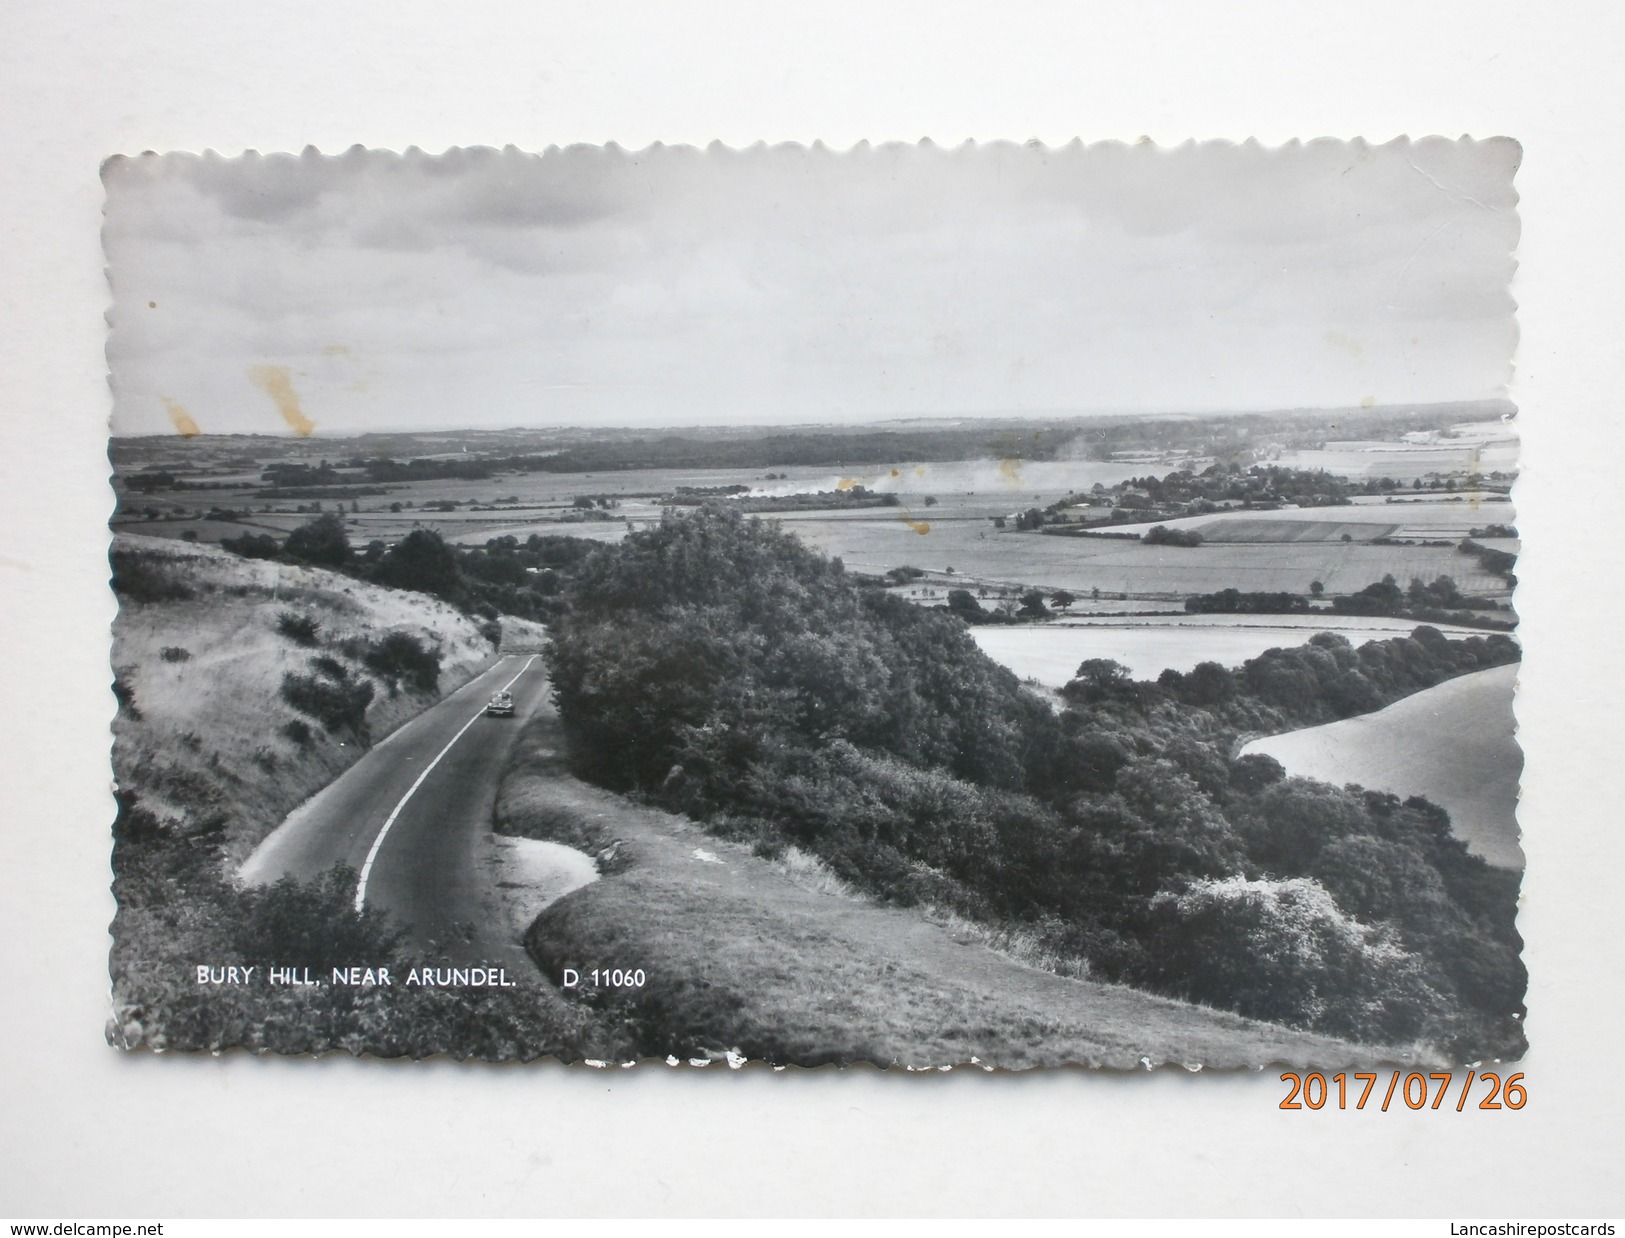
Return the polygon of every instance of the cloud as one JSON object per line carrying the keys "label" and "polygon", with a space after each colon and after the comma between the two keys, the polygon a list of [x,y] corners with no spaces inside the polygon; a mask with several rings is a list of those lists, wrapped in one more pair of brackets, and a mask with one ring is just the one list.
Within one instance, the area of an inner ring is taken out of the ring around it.
{"label": "cloud", "polygon": [[[1506,380],[1514,328],[1508,287],[1517,235],[1514,143],[1428,140],[1387,144],[1096,146],[822,147],[470,150],[245,156],[146,156],[109,162],[106,240],[115,296],[111,345],[119,426],[169,427],[159,396],[181,401],[209,426],[264,416],[266,400],[244,378],[250,366],[286,366],[323,431],[499,418],[654,420],[895,415],[980,409],[1267,406],[1355,403],[1372,388],[1395,400],[1494,395]],[[379,372],[364,379],[333,360],[339,345]],[[1358,356],[1325,346],[1327,331],[1362,345]]]}

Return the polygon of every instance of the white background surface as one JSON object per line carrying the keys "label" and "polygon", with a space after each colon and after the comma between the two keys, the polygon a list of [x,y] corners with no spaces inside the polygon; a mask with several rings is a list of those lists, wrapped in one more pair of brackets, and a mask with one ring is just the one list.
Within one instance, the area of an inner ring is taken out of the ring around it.
{"label": "white background surface", "polygon": [[[0,650],[0,1215],[69,1216],[816,1213],[1571,1216],[1620,1212],[1620,682],[1617,402],[1622,371],[1620,89],[1612,76],[1625,25],[1613,4],[849,4],[255,3],[9,1],[0,19]],[[98,161],[113,152],[417,146],[801,140],[1019,138],[1351,137],[1512,134],[1524,143],[1518,380],[1526,456],[1516,498],[1527,551],[1520,568],[1526,658],[1518,707],[1528,759],[1523,808],[1531,1042],[1523,1112],[1282,1113],[1276,1076],[1040,1074],[898,1077],[871,1070],[700,1072],[123,1055],[105,1046],[108,823],[107,511]]]}

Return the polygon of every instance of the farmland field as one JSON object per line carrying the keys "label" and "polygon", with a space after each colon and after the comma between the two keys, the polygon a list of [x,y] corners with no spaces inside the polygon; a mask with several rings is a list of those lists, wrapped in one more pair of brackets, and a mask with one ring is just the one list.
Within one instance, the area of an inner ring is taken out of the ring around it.
{"label": "farmland field", "polygon": [[1208,542],[1241,543],[1337,542],[1346,537],[1353,541],[1368,541],[1391,535],[1398,528],[1397,524],[1364,520],[1347,521],[1331,520],[1283,520],[1253,517],[1220,518],[1194,526]]}
{"label": "farmland field", "polygon": [[[488,479],[390,482],[384,494],[358,497],[349,516],[352,541],[395,540],[418,526],[434,528],[450,540],[474,544],[494,536],[548,532],[595,536],[581,530],[599,523],[624,532],[627,519],[639,525],[660,519],[660,498],[682,487],[705,488],[744,485],[760,496],[812,493],[860,485],[875,492],[898,494],[904,510],[924,511],[927,497],[936,500],[932,515],[983,520],[1035,505],[1045,505],[1098,482],[1111,485],[1144,470],[1143,463],[1078,461],[1035,462],[990,460],[929,463],[901,462],[889,468],[867,467],[846,473],[821,466],[787,467],[769,480],[761,470],[736,468],[665,468],[592,473],[529,473]],[[175,512],[177,500],[189,509],[248,504],[277,510],[253,514],[253,526],[282,534],[309,519],[297,498],[267,501],[254,490],[250,474],[198,478],[219,489],[171,494],[157,501],[135,494],[124,495],[113,524],[122,531],[172,536],[191,526],[206,540],[216,539],[220,529],[198,529],[196,522],[148,521],[143,508]],[[580,520],[571,503],[579,495],[609,496],[617,503],[610,522]],[[429,502],[452,502],[458,509],[446,512],[424,510]]]}
{"label": "farmland field", "polygon": [[819,550],[842,557],[848,568],[877,573],[906,564],[942,574],[951,566],[957,576],[1011,587],[1030,586],[1180,600],[1194,593],[1223,590],[1307,592],[1312,581],[1320,580],[1329,593],[1353,593],[1391,573],[1400,582],[1450,575],[1465,592],[1506,594],[1506,581],[1450,547],[1396,546],[1333,542],[1278,544],[1214,544],[1191,548],[1149,545],[1130,540],[1064,537],[993,530],[985,522],[941,519],[934,512],[914,513],[912,519],[930,525],[925,535],[899,516],[879,517],[865,511],[861,518],[831,519],[821,512],[786,522],[786,527]]}
{"label": "farmland field", "polygon": [[[898,506],[772,514],[810,545],[867,574],[911,565],[933,574],[924,584],[940,589],[962,583],[996,592],[1065,588],[1089,600],[1131,598],[1179,603],[1192,593],[1224,590],[1305,592],[1318,580],[1328,594],[1353,593],[1389,574],[1403,584],[1449,575],[1465,592],[1506,596],[1507,582],[1449,546],[1375,545],[1377,537],[1458,542],[1473,528],[1512,523],[1512,507],[1501,492],[1401,495],[1388,502],[1366,498],[1334,508],[1233,511],[1158,522],[1201,530],[1208,544],[1194,548],[1145,545],[1128,539],[1074,538],[996,528],[994,521],[1092,488],[1200,462],[1169,459],[1024,461],[991,459],[862,467],[658,468],[592,473],[507,473],[483,480],[431,480],[396,482],[329,494],[321,510],[343,510],[351,544],[397,541],[415,528],[432,528],[452,542],[478,545],[493,537],[554,533],[611,542],[660,520],[663,501],[681,488],[747,487],[753,496],[804,494],[859,487],[898,498]],[[149,495],[124,491],[113,526],[121,532],[212,541],[244,533],[285,534],[309,520],[318,507],[297,497],[271,498],[253,487],[255,473],[237,466],[192,472],[175,466],[196,488]],[[1372,460],[1478,450],[1506,431],[1498,424],[1457,428],[1448,448],[1432,443],[1333,444],[1339,451]],[[1297,452],[1305,468],[1337,464],[1336,452]],[[603,498],[609,506],[586,513],[574,507],[579,497]],[[238,510],[236,521],[209,518],[215,507]],[[1141,533],[1150,525],[1125,525],[1119,531]],[[453,436],[446,458],[459,458]]]}
{"label": "farmland field", "polygon": [[[1188,619],[1151,619],[977,627],[971,633],[981,650],[1025,679],[1031,679],[1049,688],[1060,688],[1073,678],[1080,663],[1089,658],[1108,658],[1127,666],[1137,679],[1153,679],[1165,668],[1187,672],[1205,660],[1233,668],[1271,648],[1300,646],[1318,632],[1336,632],[1355,644],[1408,635],[1417,625],[1405,620],[1335,616],[1271,616],[1215,615]],[[1454,638],[1478,633],[1444,627],[1446,634]]]}
{"label": "farmland field", "polygon": [[1290,508],[1266,513],[1238,509],[1231,512],[1115,526],[1116,531],[1143,533],[1155,524],[1200,530],[1208,540],[1246,540],[1227,535],[1232,525],[1244,528],[1250,524],[1267,522],[1281,533],[1281,540],[1295,540],[1286,526],[1293,524],[1319,525],[1332,521],[1347,526],[1355,541],[1383,535],[1382,526],[1394,526],[1393,536],[1420,538],[1464,538],[1470,530],[1495,524],[1512,525],[1516,517],[1511,503],[1502,493],[1477,493],[1421,498],[1400,498],[1390,502],[1370,496],[1359,496],[1350,505],[1331,508]]}
{"label": "farmland field", "polygon": [[1523,862],[1515,813],[1522,756],[1514,737],[1513,695],[1518,666],[1508,665],[1463,676],[1401,700],[1378,712],[1254,741],[1242,751],[1268,754],[1282,763],[1288,772],[1338,784],[1353,783],[1399,795],[1423,795],[1450,811],[1454,833],[1493,865],[1521,869]]}
{"label": "farmland field", "polygon": [[[1001,588],[1055,588],[1179,601],[1193,593],[1225,589],[1305,592],[1318,579],[1329,593],[1352,593],[1391,573],[1399,582],[1450,575],[1465,592],[1506,594],[1506,581],[1450,547],[1371,545],[1369,530],[1345,544],[1338,538],[1286,542],[1216,540],[1196,548],[1148,545],[1129,539],[1064,537],[995,529],[990,517],[1054,497],[1028,493],[1018,502],[1007,495],[942,494],[935,505],[925,506],[924,496],[904,495],[900,507],[773,514],[810,546],[842,559],[851,569],[877,574],[905,565]],[[488,509],[429,512],[419,507],[392,513],[380,498],[362,500],[349,518],[351,543],[398,540],[416,527],[435,528],[451,541],[475,545],[503,535],[560,534],[611,542],[660,520],[660,503],[643,495],[678,485],[713,486],[748,483],[751,476],[739,470],[701,473],[637,473],[598,479],[587,475],[544,475],[487,482],[436,482],[391,488],[391,503],[416,490],[420,501],[456,499]],[[238,522],[119,520],[114,527],[125,533],[175,537],[190,529],[206,541],[253,531],[283,534],[311,518],[291,511],[255,514]],[[569,504],[575,494],[625,495],[604,519],[582,520]],[[518,503],[493,504],[494,492],[507,494],[522,488]],[[1209,516],[1166,523],[1207,527],[1220,518]],[[1509,508],[1479,515],[1483,523],[1511,518]],[[1270,522],[1287,523],[1285,512],[1271,513]],[[1360,509],[1340,508],[1338,520]]]}

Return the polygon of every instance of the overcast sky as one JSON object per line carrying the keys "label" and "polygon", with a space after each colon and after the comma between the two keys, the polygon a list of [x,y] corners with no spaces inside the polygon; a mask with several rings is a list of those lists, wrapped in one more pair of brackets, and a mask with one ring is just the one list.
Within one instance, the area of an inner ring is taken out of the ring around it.
{"label": "overcast sky", "polygon": [[1516,333],[1509,287],[1517,235],[1514,143],[1429,140],[1376,147],[1328,141],[1276,149],[1213,143],[1163,150],[1149,145],[801,148],[456,150],[437,156],[353,150],[338,156],[141,156],[108,163],[105,241],[113,283],[114,433],[201,431],[346,434],[375,429],[844,421],[935,415],[1259,409],[1476,399],[1504,395]]}

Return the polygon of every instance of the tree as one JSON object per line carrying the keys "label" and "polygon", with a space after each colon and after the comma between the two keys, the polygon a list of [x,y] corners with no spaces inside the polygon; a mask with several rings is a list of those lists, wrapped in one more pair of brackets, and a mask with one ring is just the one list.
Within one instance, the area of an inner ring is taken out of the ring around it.
{"label": "tree", "polygon": [[1050,597],[1051,604],[1060,609],[1066,609],[1077,600],[1076,596],[1068,590],[1058,589]]}
{"label": "tree", "polygon": [[1318,599],[1325,593],[1325,585],[1320,580],[1316,580],[1311,582],[1309,589],[1312,596]]}
{"label": "tree", "polygon": [[306,562],[335,567],[343,567],[351,558],[351,549],[341,516],[330,512],[296,528],[289,535],[282,550],[289,556]]}
{"label": "tree", "polygon": [[701,508],[597,550],[581,564],[570,586],[571,611],[556,620],[550,657],[556,700],[576,764],[589,776],[613,786],[661,790],[674,765],[682,765],[683,804],[697,812],[723,804],[740,813],[767,796],[776,802],[788,777],[837,740],[923,768],[942,768],[957,776],[1015,789],[1047,770],[1059,727],[1048,707],[1024,691],[1015,677],[983,656],[959,619],[866,587],[773,525],[744,520],[738,513]]}
{"label": "tree", "polygon": [[1130,668],[1112,659],[1094,658],[1085,660],[1079,666],[1073,680],[1063,691],[1070,693],[1076,688],[1087,697],[1093,699],[1120,694],[1134,684]]}
{"label": "tree", "polygon": [[1234,675],[1230,670],[1213,661],[1200,662],[1185,678],[1183,688],[1184,698],[1194,704],[1205,706],[1219,705],[1231,699],[1235,694],[1236,687]]}
{"label": "tree", "polygon": [[455,553],[436,532],[426,529],[415,529],[382,556],[374,571],[374,579],[388,586],[431,594],[455,603],[462,599],[464,584]]}
{"label": "tree", "polygon": [[1046,606],[1043,592],[1035,589],[1026,592],[1022,595],[1020,614],[1025,617],[1032,618],[1046,618],[1050,613]]}

